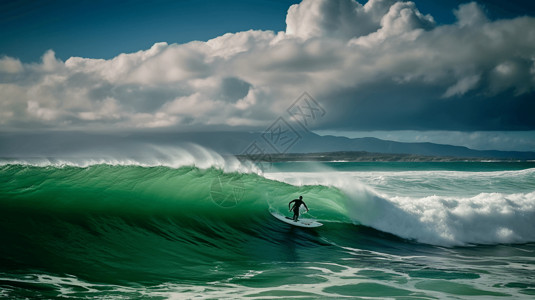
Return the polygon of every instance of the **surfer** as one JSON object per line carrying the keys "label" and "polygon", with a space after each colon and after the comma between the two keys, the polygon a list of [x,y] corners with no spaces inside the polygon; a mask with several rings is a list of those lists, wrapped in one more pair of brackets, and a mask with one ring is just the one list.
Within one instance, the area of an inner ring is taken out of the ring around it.
{"label": "surfer", "polygon": [[[295,221],[298,221],[299,213],[300,206],[302,205],[306,208],[307,212],[309,211],[308,207],[302,199],[304,197],[300,196],[299,195],[299,199],[295,199],[289,202],[289,211],[291,211],[293,210],[294,215],[292,219]],[[290,209],[290,207],[292,203],[294,203],[292,207]]]}

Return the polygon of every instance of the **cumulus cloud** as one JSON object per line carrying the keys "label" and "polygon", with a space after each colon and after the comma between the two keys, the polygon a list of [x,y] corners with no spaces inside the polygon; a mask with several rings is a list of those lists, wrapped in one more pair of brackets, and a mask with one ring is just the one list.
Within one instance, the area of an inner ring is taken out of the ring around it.
{"label": "cumulus cloud", "polygon": [[23,68],[21,63],[20,60],[14,58],[8,57],[4,57],[0,59],[0,73],[5,73],[10,74],[17,73],[21,72]]}
{"label": "cumulus cloud", "polygon": [[470,130],[535,129],[535,119],[526,111],[534,111],[535,63],[535,18],[527,17],[491,21],[486,17],[483,9],[476,3],[463,4],[451,12],[458,18],[454,24],[437,25],[431,15],[422,14],[414,2],[389,0],[370,0],[364,5],[352,0],[304,0],[289,8],[286,18],[287,27],[285,32],[255,30],[225,34],[205,42],[198,41],[182,44],[157,43],[147,50],[122,54],[108,60],[72,57],[64,61],[58,60],[52,50],[45,53],[40,63],[26,64],[13,57],[0,57],[0,124],[3,129],[67,128],[114,129],[151,128],[241,128],[262,129],[282,114],[303,91],[309,91],[328,112],[315,126],[334,129],[443,129]]}
{"label": "cumulus cloud", "polygon": [[457,17],[458,23],[461,27],[470,26],[481,25],[488,22],[488,20],[485,14],[482,10],[480,6],[474,2],[465,4],[461,4],[458,9],[453,11],[456,17]]}
{"label": "cumulus cloud", "polygon": [[[303,1],[302,3],[293,5],[289,8],[286,19],[287,27],[286,32],[288,35],[295,36],[305,39],[313,37],[320,37],[331,36],[343,38],[348,38],[365,35],[375,31],[379,28],[379,20],[377,16],[380,12],[374,15],[369,13],[370,8],[366,8],[356,1]],[[385,10],[389,6],[379,4],[386,1],[371,1],[370,7],[374,7],[377,10]]]}

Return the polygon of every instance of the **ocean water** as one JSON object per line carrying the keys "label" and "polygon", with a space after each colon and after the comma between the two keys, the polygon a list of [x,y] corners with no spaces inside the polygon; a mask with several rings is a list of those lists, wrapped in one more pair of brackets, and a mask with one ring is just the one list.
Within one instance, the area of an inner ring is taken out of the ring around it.
{"label": "ocean water", "polygon": [[[364,163],[336,162],[329,163],[291,162],[258,167],[202,150],[194,154],[182,152],[151,159],[3,159],[0,164],[0,298],[143,299],[210,299],[233,298],[262,299],[282,298],[421,299],[490,299],[494,298],[531,299],[535,296],[535,162],[457,162],[431,163],[383,162]],[[301,194],[311,210],[302,218],[314,218],[325,225],[315,229],[296,228],[275,219],[268,211],[288,214],[288,202]]]}

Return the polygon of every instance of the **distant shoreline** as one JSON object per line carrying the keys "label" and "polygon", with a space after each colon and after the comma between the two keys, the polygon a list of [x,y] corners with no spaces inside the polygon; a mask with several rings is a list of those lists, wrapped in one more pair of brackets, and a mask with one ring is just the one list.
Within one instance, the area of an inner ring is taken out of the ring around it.
{"label": "distant shoreline", "polygon": [[535,162],[531,160],[524,160],[516,158],[504,158],[472,157],[438,156],[431,156],[412,154],[400,154],[376,153],[361,151],[339,151],[335,152],[300,153],[287,153],[281,154],[277,153],[267,154],[261,156],[235,155],[239,159],[261,162],[290,162],[307,161],[330,162]]}

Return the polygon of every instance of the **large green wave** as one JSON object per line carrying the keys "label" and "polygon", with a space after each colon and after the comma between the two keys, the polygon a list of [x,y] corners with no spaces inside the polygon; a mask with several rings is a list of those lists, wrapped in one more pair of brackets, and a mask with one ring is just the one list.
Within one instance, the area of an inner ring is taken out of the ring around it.
{"label": "large green wave", "polygon": [[303,231],[287,235],[289,226],[270,216],[269,209],[288,214],[288,202],[300,195],[304,196],[313,217],[326,222],[345,223],[350,226],[351,222],[345,214],[345,195],[336,188],[317,185],[307,186],[295,186],[267,179],[253,173],[226,173],[217,168],[201,169],[192,166],[179,168],[100,165],[86,167],[56,166],[4,165],[0,169],[0,230],[3,234],[4,246],[0,248],[0,264],[4,271],[14,272],[28,268],[63,274],[73,274],[99,281],[113,282],[114,278],[134,280],[160,280],[165,276],[204,280],[203,275],[220,276],[209,270],[216,261],[225,262],[250,261],[251,257],[278,260],[289,238],[310,246],[326,243],[313,232]]}
{"label": "large green wave", "polygon": [[[532,183],[535,170],[488,172],[430,172],[360,173],[323,171],[305,172],[272,172],[261,176],[253,172],[233,172],[223,164],[214,164],[208,159],[206,168],[190,167],[141,166],[137,163],[101,164],[81,162],[82,167],[60,161],[0,165],[0,296],[19,298],[52,298],[77,295],[95,298],[132,293],[133,298],[162,297],[177,289],[180,296],[216,293],[226,288],[230,299],[251,287],[265,291],[264,296],[311,296],[308,289],[315,288],[320,296],[356,295],[363,291],[353,281],[379,281],[388,285],[377,284],[367,285],[378,296],[387,287],[385,296],[407,296],[409,291],[399,289],[399,274],[408,274],[427,290],[430,286],[425,282],[418,282],[420,276],[443,278],[477,278],[478,274],[472,274],[474,254],[488,253],[479,263],[502,266],[502,256],[494,253],[504,249],[517,260],[525,260],[533,245],[443,249],[432,244],[451,246],[470,244],[527,243],[534,241],[533,224],[535,194]],[[288,201],[303,195],[310,210],[309,215],[325,224],[312,230],[294,227],[271,217],[270,210],[288,214]],[[517,193],[490,193],[497,184],[516,191],[519,185],[526,186]],[[462,272],[457,271],[460,257],[470,257]],[[466,195],[462,192],[467,185],[474,186],[475,194]],[[384,189],[375,192],[373,182],[379,178]],[[505,273],[522,277],[523,268]],[[417,189],[423,196],[403,196]],[[437,188],[442,189],[443,195],[431,195]],[[208,165],[224,166],[225,171]],[[482,278],[484,288],[488,280]]]}
{"label": "large green wave", "polygon": [[92,214],[147,217],[152,216],[210,216],[220,218],[248,215],[254,214],[258,216],[266,213],[269,208],[283,211],[290,200],[302,194],[317,213],[322,212],[315,217],[335,221],[347,220],[343,215],[343,202],[344,196],[338,189],[319,185],[305,186],[295,186],[280,182],[266,179],[254,173],[226,173],[217,168],[201,169],[194,167],[183,167],[179,168],[130,166],[96,165],[85,167],[66,166],[62,167],[49,166],[41,167],[25,165],[7,165],[0,167],[1,180],[0,191],[2,205],[7,208],[31,211],[76,214]]}

